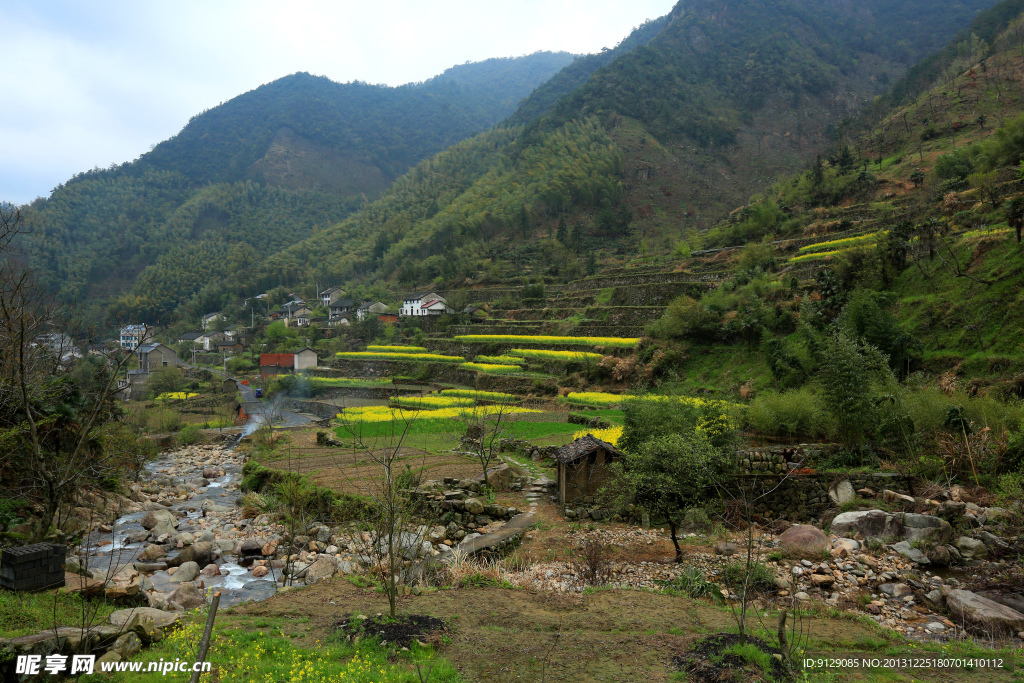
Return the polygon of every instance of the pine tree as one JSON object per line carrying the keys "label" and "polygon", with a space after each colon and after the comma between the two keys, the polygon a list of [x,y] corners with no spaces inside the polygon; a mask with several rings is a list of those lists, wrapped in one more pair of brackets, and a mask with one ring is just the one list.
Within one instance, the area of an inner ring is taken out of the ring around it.
{"label": "pine tree", "polygon": [[559,217],[556,233],[556,240],[567,247],[567,227],[564,215]]}

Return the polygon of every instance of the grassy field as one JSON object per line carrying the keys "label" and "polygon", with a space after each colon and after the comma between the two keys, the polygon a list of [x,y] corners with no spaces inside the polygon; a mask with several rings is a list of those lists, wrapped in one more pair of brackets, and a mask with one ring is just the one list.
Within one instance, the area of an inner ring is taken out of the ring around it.
{"label": "grassy field", "polygon": [[[236,608],[219,613],[206,659],[214,666],[212,674],[203,675],[199,680],[223,683],[265,683],[281,681],[292,683],[412,683],[421,681],[415,669],[418,663],[423,671],[430,670],[430,680],[439,683],[460,683],[465,680],[450,662],[439,656],[431,646],[421,647],[414,642],[408,651],[385,647],[370,638],[353,644],[333,626],[345,615],[326,616],[322,609],[298,614],[253,614]],[[178,658],[193,661],[202,635],[204,614],[199,611],[167,638],[142,652],[135,660],[145,662],[173,661]],[[78,679],[86,683],[105,681],[152,681],[185,680],[153,672],[106,675],[95,674]],[[288,599],[289,593],[282,593],[281,598]]]}
{"label": "grassy field", "polygon": [[[446,621],[448,633],[435,640],[438,646],[397,652],[365,640],[354,646],[339,637],[337,626],[354,614],[370,615],[387,610],[386,596],[371,587],[361,588],[342,577],[330,582],[281,593],[266,601],[238,606],[220,613],[209,657],[218,670],[214,679],[222,682],[283,680],[318,683],[330,681],[416,681],[415,662],[434,663],[430,681],[505,683],[546,680],[573,683],[687,680],[672,660],[706,635],[737,630],[729,609],[708,602],[653,592],[606,589],[577,594],[544,593],[493,587],[432,590],[421,595],[399,597],[399,614],[431,615]],[[962,681],[986,683],[1020,680],[1013,669],[1020,652],[987,649],[969,640],[943,646],[912,643],[863,619],[848,619],[818,608],[803,615],[809,638],[803,656],[807,658],[892,657],[1002,657],[1008,669],[959,668],[808,669],[798,673],[798,680],[831,683],[862,681],[951,683]],[[140,655],[144,661],[189,657],[201,624],[197,618],[188,627]],[[753,634],[770,640],[771,634],[752,617],[749,624]],[[168,680],[154,675],[135,675],[131,681]],[[764,613],[763,623],[774,626],[775,613]],[[82,681],[111,680],[95,676]]]}
{"label": "grassy field", "polygon": [[107,616],[119,608],[100,599],[86,601],[76,594],[69,594],[60,589],[31,593],[0,590],[0,637],[8,638],[28,635],[57,626],[66,626],[93,625],[105,622]]}

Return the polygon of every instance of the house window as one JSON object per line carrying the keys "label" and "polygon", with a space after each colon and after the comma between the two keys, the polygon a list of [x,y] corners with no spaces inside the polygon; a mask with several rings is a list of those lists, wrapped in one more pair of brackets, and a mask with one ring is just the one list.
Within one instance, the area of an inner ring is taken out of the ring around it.
{"label": "house window", "polygon": [[168,366],[168,362],[166,361],[162,361],[162,365],[164,366]]}

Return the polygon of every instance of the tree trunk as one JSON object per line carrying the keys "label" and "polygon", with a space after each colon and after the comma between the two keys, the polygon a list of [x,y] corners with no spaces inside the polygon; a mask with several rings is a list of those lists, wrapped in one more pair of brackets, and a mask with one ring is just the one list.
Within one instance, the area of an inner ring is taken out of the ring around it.
{"label": "tree trunk", "polygon": [[668,522],[670,529],[670,533],[671,539],[675,548],[675,563],[682,563],[683,560],[681,548],[678,541],[677,530],[677,526],[670,514],[668,517]]}
{"label": "tree trunk", "polygon": [[34,535],[33,543],[41,543],[47,534],[56,514],[59,503],[58,497],[53,491],[48,491],[48,493],[42,516],[38,527]]}

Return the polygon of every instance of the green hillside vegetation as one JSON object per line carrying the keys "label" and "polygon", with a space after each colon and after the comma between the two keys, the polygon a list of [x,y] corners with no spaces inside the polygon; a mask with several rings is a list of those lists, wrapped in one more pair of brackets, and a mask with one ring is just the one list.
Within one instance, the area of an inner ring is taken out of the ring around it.
{"label": "green hillside vegetation", "polygon": [[[683,344],[691,361],[684,366],[682,386],[691,391],[711,389],[724,395],[758,394],[747,414],[752,427],[765,434],[804,438],[839,437],[848,444],[866,443],[895,454],[921,447],[964,449],[944,441],[947,430],[962,424],[965,437],[989,427],[995,442],[969,442],[982,453],[989,474],[1013,468],[1014,450],[999,442],[1023,428],[1024,358],[1020,345],[1024,252],[1016,227],[1024,228],[1024,97],[1014,75],[1022,66],[1024,16],[1005,23],[990,43],[971,37],[953,54],[955,74],[889,114],[877,126],[841,145],[802,174],[778,182],[707,234],[709,250],[688,262],[715,261],[730,269],[729,277],[702,297],[679,296],[650,330],[664,344]],[[922,467],[953,467],[949,460]]]}
{"label": "green hillside vegetation", "polygon": [[[243,242],[256,251],[246,261],[258,260],[339,221],[377,195],[416,162],[499,122],[536,86],[573,60],[568,53],[538,53],[526,57],[492,60],[455,67],[426,82],[394,88],[359,83],[339,84],[301,72],[282,78],[193,117],[182,131],[133,162],[79,174],[32,204],[27,214],[33,229],[25,244],[46,285],[67,299],[89,300],[96,320],[104,305],[126,290],[142,271],[151,266],[131,293],[115,304],[114,311],[149,320],[164,319],[202,284],[225,274],[225,251]],[[186,267],[174,273],[176,263]]]}
{"label": "green hillside vegetation", "polygon": [[[918,12],[906,26],[880,2],[865,19],[812,3],[751,3],[743,13],[712,12],[729,4],[707,0],[694,6],[680,5],[668,18],[640,27],[626,46],[632,48],[595,70],[580,87],[561,98],[548,115],[537,117],[549,104],[530,101],[505,125],[472,138],[419,165],[356,216],[270,258],[253,275],[207,289],[191,311],[223,299],[282,284],[292,286],[315,281],[344,281],[351,285],[389,282],[394,289],[424,286],[451,288],[527,275],[565,281],[600,271],[602,256],[620,256],[671,247],[769,178],[802,166],[814,149],[823,149],[830,119],[857,111],[853,101],[836,93],[867,95],[933,43],[936,35],[950,35],[986,2],[950,3],[946,13]],[[548,89],[569,78],[564,72]]]}

